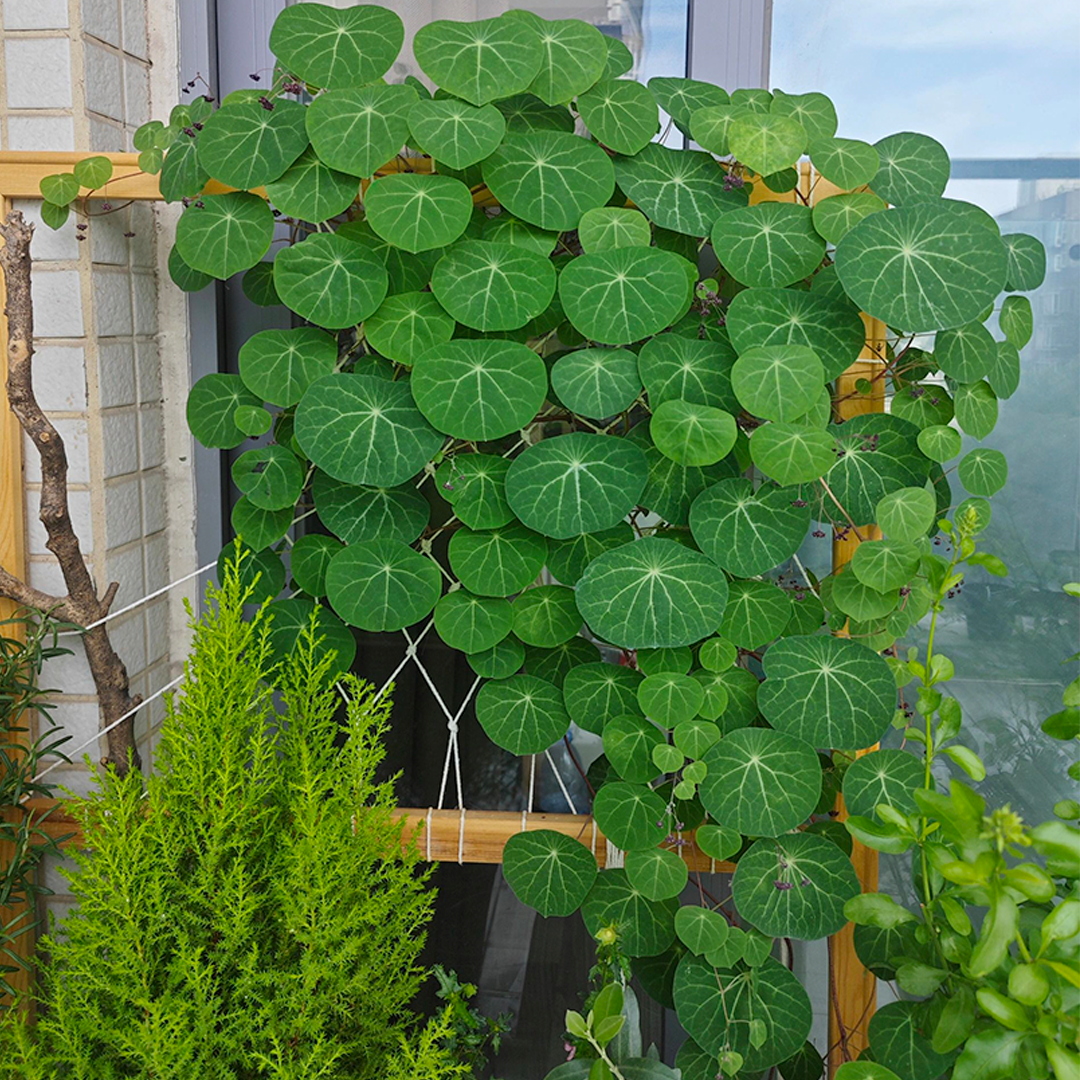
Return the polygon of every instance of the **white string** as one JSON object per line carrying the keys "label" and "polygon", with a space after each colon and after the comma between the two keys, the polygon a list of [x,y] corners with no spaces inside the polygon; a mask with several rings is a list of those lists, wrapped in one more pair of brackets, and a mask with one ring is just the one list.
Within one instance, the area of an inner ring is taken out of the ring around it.
{"label": "white string", "polygon": [[532,813],[534,808],[534,799],[536,772],[536,755],[532,755],[530,759],[530,777],[528,791],[528,796],[527,809],[528,813]]}
{"label": "white string", "polygon": [[597,824],[594,816],[592,820],[591,839],[591,851],[594,857],[596,856],[597,840]]}
{"label": "white string", "polygon": [[[429,621],[413,643],[405,634],[409,644],[402,659],[394,670],[374,696],[373,701],[377,702],[381,700],[397,676],[404,668],[410,659],[416,659],[416,651],[419,644],[434,625],[433,620]],[[422,672],[424,668],[417,659],[418,666]],[[441,703],[441,699],[436,691],[436,697]]]}
{"label": "white string", "polygon": [[577,815],[576,807],[551,755],[549,750],[545,750],[544,752],[550,766],[551,770],[555,776],[561,791],[569,807],[570,813]]}
{"label": "white string", "polygon": [[465,831],[465,817],[466,811],[463,805],[460,809],[459,831],[458,854],[458,861],[459,865],[463,864],[463,854]]}
{"label": "white string", "polygon": [[[73,756],[97,742],[103,736],[182,681],[185,675],[181,674],[162,687],[135,707],[99,731],[91,738],[68,753]],[[55,769],[71,762],[59,759],[34,777],[34,782],[38,781]]]}
{"label": "white string", "polygon": [[122,615],[167,592],[176,586],[184,583],[216,566],[216,560],[178,579],[177,579],[118,610],[112,611],[102,618],[81,629],[62,631],[57,635],[61,637],[84,634],[109,621]]}
{"label": "white string", "polygon": [[615,846],[610,840],[605,838],[606,849],[605,868],[620,868],[624,866],[624,852]]}
{"label": "white string", "polygon": [[461,773],[460,753],[458,746],[458,739],[459,721],[472,695],[482,679],[478,676],[468,691],[458,711],[447,724],[449,734],[447,750],[440,787],[438,808],[443,809],[445,792],[452,754],[454,759],[459,809],[463,807],[463,791]]}

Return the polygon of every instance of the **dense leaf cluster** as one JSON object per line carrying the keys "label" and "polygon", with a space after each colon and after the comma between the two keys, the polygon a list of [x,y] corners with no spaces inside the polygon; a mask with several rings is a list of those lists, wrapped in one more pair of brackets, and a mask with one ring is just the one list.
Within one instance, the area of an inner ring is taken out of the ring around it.
{"label": "dense leaf cluster", "polygon": [[[722,88],[687,78],[624,79],[633,62],[624,45],[577,20],[548,21],[521,10],[479,22],[433,22],[415,35],[415,58],[432,84],[383,82],[404,39],[400,20],[378,7],[333,8],[303,3],[280,14],[270,40],[280,63],[272,87],[190,102],[138,134],[148,168],[161,164],[165,197],[186,200],[169,266],[185,290],[240,273],[249,298],[294,312],[294,328],[259,332],[241,347],[238,374],[210,374],[191,389],[190,428],[205,447],[232,448],[269,431],[274,440],[236,459],[233,526],[253,552],[268,597],[285,583],[280,542],[299,515],[322,523],[290,548],[294,598],[275,602],[274,642],[285,653],[321,598],[318,621],[343,670],[354,656],[349,629],[397,631],[425,620],[484,677],[475,713],[492,741],[514,754],[541,753],[575,726],[603,737],[604,756],[590,770],[596,822],[627,858],[599,875],[587,850],[557,833],[523,833],[507,846],[504,871],[517,894],[547,916],[581,910],[589,929],[631,961],[647,990],[674,1008],[693,1039],[679,1057],[684,1079],[765,1070],[804,1051],[811,1006],[798,980],[770,954],[773,938],[815,938],[838,931],[858,890],[847,832],[826,817],[841,786],[855,815],[854,833],[904,845],[899,815],[930,794],[929,761],[960,710],[932,690],[942,671],[923,665],[924,760],[906,749],[852,761],[896,724],[915,733],[897,695],[910,676],[894,645],[957,591],[963,562],[1004,573],[999,560],[974,548],[1008,472],[1002,453],[981,445],[960,458],[961,432],[984,440],[1017,382],[1033,316],[1022,295],[1043,280],[1044,252],[1031,236],[1005,236],[979,207],[942,197],[950,174],[946,150],[928,136],[902,131],[873,145],[837,136],[837,114],[824,94]],[[906,1080],[932,1080],[944,1069],[913,1006],[878,1014],[871,1052]],[[678,839],[696,829],[697,846],[718,861],[736,857],[735,918],[678,901],[687,879]],[[558,1075],[667,1075],[663,1067],[604,1059],[615,1024],[578,1016],[581,1057]],[[819,582],[795,558],[809,534],[864,539],[851,563]],[[889,411],[841,420],[843,399],[882,391]],[[982,768],[971,751],[957,744],[943,751],[974,775]],[[872,361],[853,389],[839,378],[860,357]],[[888,340],[867,342],[866,316],[886,324]],[[202,195],[209,178],[240,190]],[[970,497],[953,496],[952,470]]]}

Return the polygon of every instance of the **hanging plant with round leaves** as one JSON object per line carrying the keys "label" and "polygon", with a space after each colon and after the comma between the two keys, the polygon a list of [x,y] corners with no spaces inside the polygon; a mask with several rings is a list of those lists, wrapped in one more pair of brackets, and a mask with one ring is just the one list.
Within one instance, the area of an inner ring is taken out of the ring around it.
{"label": "hanging plant with round leaves", "polygon": [[[284,650],[298,611],[325,604],[328,646],[351,658],[344,627],[391,633],[426,624],[479,675],[474,714],[488,737],[508,754],[537,755],[579,730],[597,736],[604,754],[589,771],[595,823],[626,861],[598,872],[586,840],[531,827],[508,843],[503,862],[510,888],[547,918],[580,910],[612,972],[624,958],[694,1037],[679,1057],[684,1079],[788,1069],[810,1029],[810,1003],[797,979],[770,955],[776,938],[819,938],[841,928],[858,898],[848,832],[827,816],[842,785],[854,837],[887,850],[906,851],[925,811],[927,760],[940,753],[974,772],[973,752],[957,743],[959,709],[937,689],[952,670],[939,653],[921,663],[900,646],[913,625],[957,596],[966,566],[1004,570],[977,546],[1009,467],[987,439],[1017,380],[1032,324],[1030,303],[1012,294],[988,327],[997,297],[1039,286],[1045,258],[1034,237],[1006,236],[980,208],[944,197],[949,157],[934,139],[906,131],[872,143],[837,136],[837,114],[824,94],[723,88],[679,76],[632,82],[627,48],[577,19],[546,20],[523,10],[473,22],[435,21],[416,32],[412,53],[435,93],[394,73],[404,34],[399,17],[372,4],[340,9],[310,2],[285,8],[271,33],[278,73],[258,98],[190,102],[171,124],[141,128],[135,139],[169,199],[185,200],[169,273],[186,290],[244,272],[244,291],[294,324],[257,333],[240,349],[239,373],[205,376],[190,391],[188,423],[204,446],[233,449],[266,432],[235,461],[236,528],[279,584],[291,525],[305,523],[289,557],[293,591],[273,644]],[[938,1052],[905,1007],[879,1024],[870,1048],[902,1080],[934,1080]],[[608,1034],[595,1008],[570,1030],[584,1067],[603,1050],[624,1080],[670,1075]],[[683,843],[694,831],[707,858],[736,860],[733,909],[698,891],[679,902],[687,879]],[[816,576],[805,569],[814,538],[865,542],[847,567]],[[42,187],[56,221],[80,195],[62,175]],[[880,391],[896,400],[889,416],[845,408]],[[907,734],[906,748],[864,754],[896,726]],[[660,124],[661,112],[700,148],[680,150]],[[915,677],[920,728],[898,690]],[[885,323],[884,337],[868,346],[864,316]],[[242,190],[202,195],[208,178]],[[860,382],[843,375],[861,357]]]}

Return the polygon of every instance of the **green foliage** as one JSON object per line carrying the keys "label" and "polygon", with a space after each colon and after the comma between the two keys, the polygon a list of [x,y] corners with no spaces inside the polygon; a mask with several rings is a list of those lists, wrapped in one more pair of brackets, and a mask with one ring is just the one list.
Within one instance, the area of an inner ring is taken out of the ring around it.
{"label": "green foliage", "polygon": [[[309,603],[325,597],[341,621],[367,631],[394,630],[428,618],[484,679],[475,708],[484,731],[510,753],[539,754],[577,723],[605,740],[593,814],[628,861],[591,878],[577,840],[525,833],[506,853],[510,883],[546,914],[580,909],[622,983],[631,956],[675,1009],[694,1038],[700,1075],[764,1071],[802,1052],[810,1006],[796,979],[768,955],[774,938],[831,933],[854,891],[845,835],[825,820],[847,763],[899,722],[909,736],[903,751],[851,769],[852,834],[889,851],[983,844],[928,827],[929,765],[938,752],[972,777],[983,767],[959,741],[959,712],[935,687],[952,673],[928,663],[915,706],[932,726],[923,734],[898,711],[899,644],[913,625],[957,596],[964,564],[1000,575],[1004,564],[974,543],[1008,474],[1004,455],[987,444],[966,453],[953,424],[984,441],[1018,380],[1032,312],[1022,296],[1007,298],[994,333],[985,326],[1000,294],[1037,287],[1044,257],[1033,237],[1008,236],[977,206],[942,198],[949,176],[948,152],[930,137],[905,131],[871,144],[837,137],[836,112],[824,94],[723,88],[683,77],[627,83],[625,53],[586,24],[515,11],[476,22],[435,21],[417,32],[413,53],[437,94],[383,82],[401,43],[400,20],[376,6],[286,8],[270,38],[282,67],[260,108],[193,102],[137,137],[161,158],[165,196],[190,198],[177,237],[185,287],[246,270],[259,303],[280,303],[312,326],[260,335],[242,350],[239,376],[212,376],[192,388],[191,428],[206,446],[239,447],[264,402],[273,407],[276,444],[298,461],[304,487],[290,507],[298,470],[278,451],[242,458],[235,527],[264,560],[295,517],[314,513],[341,544],[305,549],[293,572]],[[997,933],[981,952],[950,940],[956,959],[920,955],[900,985],[955,997],[954,968],[976,988],[953,1009],[976,1025],[956,1039],[1013,1062],[1048,1053],[1037,1029],[1019,1051],[986,1035],[985,981],[1005,963]],[[715,918],[677,916],[698,957],[676,942],[678,836],[701,824],[715,858],[740,857],[735,924],[721,943]],[[667,1073],[621,1043],[595,1005],[567,1020],[582,1055],[562,1076],[660,1077]],[[865,348],[863,312],[888,326],[880,366],[854,389],[892,393],[891,415],[851,415],[837,381]],[[276,210],[310,219],[265,263],[273,216],[251,192],[198,197],[205,178],[224,169],[255,170]],[[809,535],[861,539],[875,520],[885,533],[845,569],[820,580],[788,565]],[[921,1007],[886,1016],[882,1064],[905,1080],[939,1065],[938,1051],[906,1052],[925,1028]],[[679,150],[653,140],[660,108],[704,150]],[[842,192],[810,202],[799,173],[803,154]],[[1063,863],[1071,825],[1039,841]],[[1039,959],[1022,992],[1058,974]],[[946,471],[977,499],[954,506]],[[875,940],[879,970],[894,958],[893,941]],[[934,351],[914,347],[915,334],[936,333]],[[1076,727],[1074,701],[1052,729]],[[1009,926],[1006,901],[984,926]],[[991,908],[986,885],[963,900]]]}
{"label": "green foliage", "polygon": [[[54,704],[46,698],[49,688],[39,685],[44,662],[72,653],[59,645],[57,633],[61,626],[46,613],[21,611],[0,623],[0,846],[5,852],[5,860],[0,869],[0,911],[5,911],[0,926],[0,1007],[18,1003],[14,979],[33,970],[22,951],[16,950],[16,941],[38,930],[37,901],[53,892],[39,880],[39,868],[46,857],[59,855],[60,842],[44,828],[45,816],[29,814],[24,801],[29,798],[48,798],[54,796],[54,786],[37,778],[53,755],[63,760],[62,745],[70,740],[52,722],[51,713]],[[32,734],[31,719],[36,714],[39,734]]]}
{"label": "green foliage", "polygon": [[[88,841],[68,878],[78,906],[46,941],[38,1020],[32,1035],[10,1027],[5,1054],[28,1056],[18,1075],[308,1077],[467,1076],[443,1050],[445,1031],[415,1039],[409,1003],[425,974],[417,963],[433,901],[415,844],[393,820],[393,783],[377,781],[390,704],[350,675],[339,684],[348,700],[342,721],[333,656],[319,649],[318,622],[311,618],[280,666],[274,662],[273,623],[265,606],[245,620],[244,603],[253,595],[230,560],[220,589],[211,587],[179,694],[169,700],[153,775],[96,771],[94,792],[69,804]],[[394,1063],[403,1054],[427,1063],[428,1072],[410,1072]]]}

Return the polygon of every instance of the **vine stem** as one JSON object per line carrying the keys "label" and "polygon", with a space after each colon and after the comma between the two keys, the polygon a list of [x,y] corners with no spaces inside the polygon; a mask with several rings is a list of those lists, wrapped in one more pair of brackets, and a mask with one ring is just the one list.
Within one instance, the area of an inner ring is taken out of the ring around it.
{"label": "vine stem", "polygon": [[829,991],[837,1027],[840,1053],[844,1063],[850,1062],[852,1058],[848,1045],[848,1033],[843,1021],[836,983],[833,950],[833,940],[830,936],[827,940]]}

